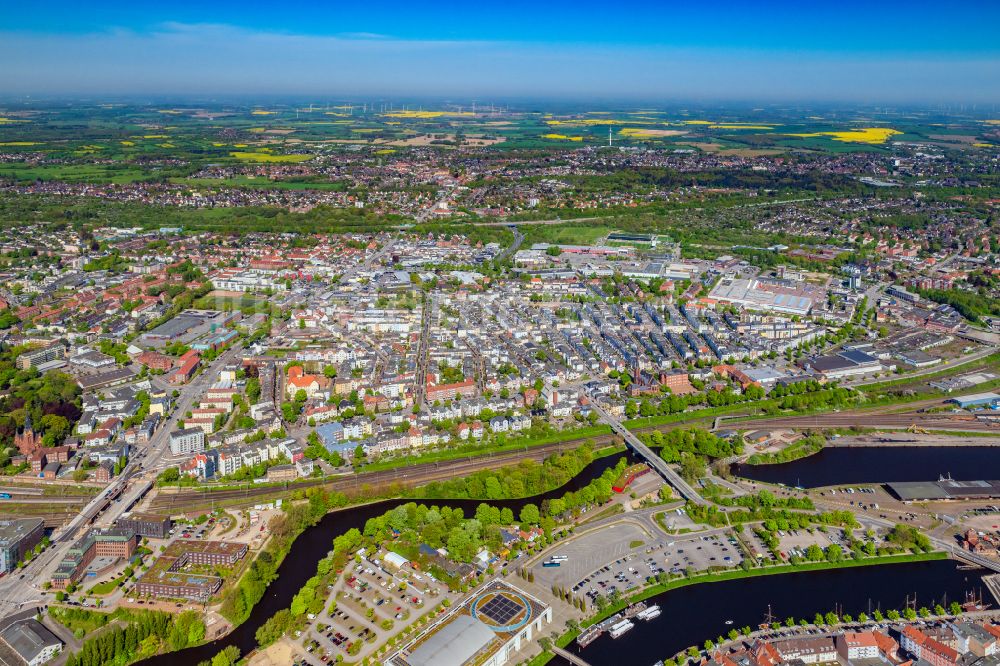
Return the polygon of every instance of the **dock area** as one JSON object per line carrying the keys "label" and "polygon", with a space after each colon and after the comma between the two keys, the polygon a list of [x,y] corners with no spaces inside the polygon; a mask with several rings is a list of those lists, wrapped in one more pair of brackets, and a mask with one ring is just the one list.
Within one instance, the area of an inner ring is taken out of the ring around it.
{"label": "dock area", "polygon": [[647,609],[647,604],[644,602],[640,602],[631,605],[621,612],[613,615],[602,621],[583,630],[576,639],[577,644],[580,648],[584,648],[603,634],[610,631],[612,627],[621,622],[632,618],[638,615]]}

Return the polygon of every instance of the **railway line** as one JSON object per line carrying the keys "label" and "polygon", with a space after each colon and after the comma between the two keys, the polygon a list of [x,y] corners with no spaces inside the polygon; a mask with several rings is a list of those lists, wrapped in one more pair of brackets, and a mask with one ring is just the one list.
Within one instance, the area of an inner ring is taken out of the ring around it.
{"label": "railway line", "polygon": [[[433,462],[381,471],[350,475],[332,479],[318,479],[280,486],[253,487],[249,486],[227,490],[181,490],[161,489],[148,508],[155,512],[175,513],[212,506],[265,502],[284,497],[297,490],[319,487],[347,494],[385,490],[395,487],[408,488],[446,480],[483,470],[516,463],[525,459],[541,460],[553,454],[580,446],[586,440],[577,439],[492,455],[483,455],[441,462]],[[613,436],[587,437],[599,446],[611,443]]]}
{"label": "railway line", "polygon": [[[482,455],[434,463],[425,463],[388,470],[351,475],[333,479],[316,479],[283,486],[244,487],[230,490],[218,490],[161,489],[151,501],[149,510],[176,513],[209,507],[264,502],[289,496],[294,491],[318,486],[347,494],[388,490],[392,487],[410,488],[516,462],[526,458],[540,460],[554,453],[577,447],[589,440],[600,446],[621,440],[616,435],[607,435],[576,439],[493,455]],[[901,409],[914,410],[944,404],[944,400],[939,397],[898,405],[891,405],[840,413],[729,421],[728,426],[743,429],[776,428],[848,428],[854,426],[873,428],[906,429],[914,425],[921,429],[1000,434],[1000,427],[976,419],[970,415],[948,415],[892,411]],[[666,431],[678,427],[688,427],[707,418],[699,418],[667,424],[629,428],[634,432]]]}
{"label": "railway line", "polygon": [[910,413],[874,413],[870,414],[843,413],[781,418],[739,421],[731,424],[742,429],[771,428],[848,428],[853,426],[874,428],[897,429],[907,429],[914,426],[924,430],[988,433],[994,433],[1000,437],[1000,426],[980,420],[970,415],[950,415]]}

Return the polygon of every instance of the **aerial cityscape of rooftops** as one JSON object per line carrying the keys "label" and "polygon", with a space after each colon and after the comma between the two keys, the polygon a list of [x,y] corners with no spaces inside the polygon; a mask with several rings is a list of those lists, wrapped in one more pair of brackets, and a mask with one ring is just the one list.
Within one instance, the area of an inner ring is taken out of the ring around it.
{"label": "aerial cityscape of rooftops", "polygon": [[[95,85],[92,94],[60,97],[44,67],[0,75],[15,90],[0,105],[0,663],[59,666],[196,665],[575,666],[1000,666],[1000,105],[977,97],[922,104],[549,101],[513,95],[421,97],[398,93],[220,97],[166,94],[138,100]],[[107,49],[153,50],[127,16]],[[368,53],[406,48],[402,38],[335,37]],[[3,33],[29,43],[37,24]],[[963,53],[997,64],[994,48]],[[648,99],[673,97],[657,80]],[[53,28],[71,44],[88,36]]]}

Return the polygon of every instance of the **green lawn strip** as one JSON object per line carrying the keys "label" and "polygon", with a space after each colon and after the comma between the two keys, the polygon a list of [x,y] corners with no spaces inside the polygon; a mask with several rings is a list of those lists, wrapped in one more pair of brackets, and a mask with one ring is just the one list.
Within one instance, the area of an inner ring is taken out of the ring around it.
{"label": "green lawn strip", "polygon": [[104,596],[114,591],[123,578],[119,577],[114,579],[95,584],[86,593],[90,595]]}

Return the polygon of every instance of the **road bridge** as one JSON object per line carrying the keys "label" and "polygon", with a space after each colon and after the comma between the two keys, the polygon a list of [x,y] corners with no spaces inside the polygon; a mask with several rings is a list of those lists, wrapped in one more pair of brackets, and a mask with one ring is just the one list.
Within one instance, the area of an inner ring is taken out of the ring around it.
{"label": "road bridge", "polygon": [[968,563],[988,569],[995,572],[1000,573],[1000,561],[985,557],[960,548],[939,539],[931,538],[932,543],[950,554],[956,559],[962,560]]}
{"label": "road bridge", "polygon": [[709,503],[655,452],[646,445],[617,419],[600,406],[596,400],[592,399],[591,404],[602,420],[610,426],[613,432],[621,436],[628,447],[641,457],[686,499],[700,505],[705,505]]}

